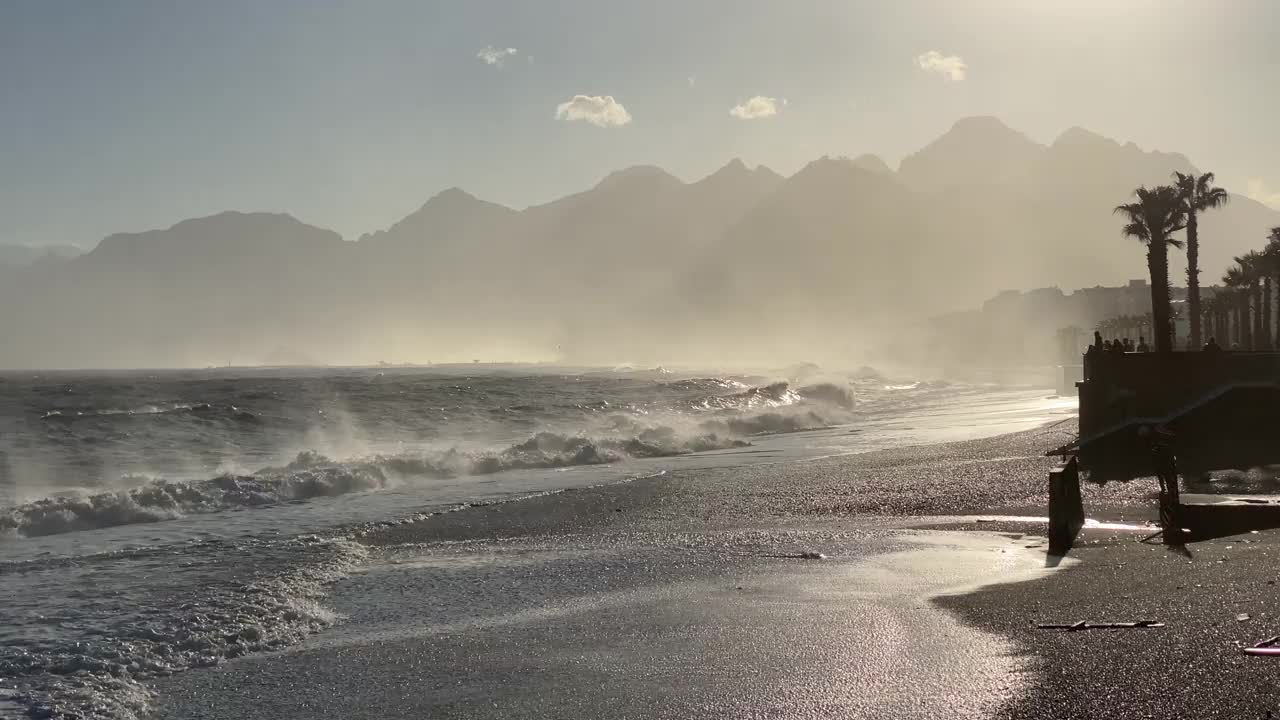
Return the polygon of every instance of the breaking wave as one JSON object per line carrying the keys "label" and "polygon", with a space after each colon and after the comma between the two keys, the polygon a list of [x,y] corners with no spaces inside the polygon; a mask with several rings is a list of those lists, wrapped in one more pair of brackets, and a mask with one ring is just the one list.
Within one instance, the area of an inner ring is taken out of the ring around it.
{"label": "breaking wave", "polygon": [[172,415],[194,415],[199,416],[226,415],[238,420],[252,421],[258,419],[254,414],[233,406],[218,406],[207,403],[174,403],[159,405],[144,405],[132,408],[88,408],[47,410],[41,418],[44,422],[57,423],[71,423],[79,420],[112,418],[117,417],[125,418]]}
{"label": "breaking wave", "polygon": [[[124,478],[130,489],[53,496],[0,510],[0,536],[37,537],[126,525],[159,522],[189,515],[379,490],[411,483],[416,479],[440,479],[485,475],[514,470],[533,470],[615,463],[632,458],[656,458],[748,446],[750,437],[826,428],[848,421],[856,400],[850,387],[827,382],[793,388],[787,381],[754,386],[732,379],[702,378],[661,383],[665,387],[688,398],[679,404],[656,409],[660,422],[642,408],[591,405],[594,417],[584,432],[536,432],[526,440],[498,450],[480,451],[457,449],[362,456],[337,460],[315,451],[303,451],[283,467],[270,467],[248,474],[225,474],[205,480],[181,481],[134,476]],[[231,405],[175,404],[143,406],[130,411],[97,410],[57,416],[68,422],[87,417],[111,418],[120,415],[215,414],[240,419],[240,415],[256,418]]]}
{"label": "breaking wave", "polygon": [[820,401],[845,410],[852,410],[856,404],[856,398],[853,390],[850,386],[831,383],[819,383],[813,385],[803,386],[798,390],[798,394],[805,399]]}
{"label": "breaking wave", "polygon": [[[167,576],[164,569],[173,563],[174,549],[147,549],[76,558],[77,565],[111,575],[129,573],[174,578],[166,593],[156,593],[144,583],[121,586],[119,594],[95,597],[90,609],[70,598],[47,597],[50,562],[0,563],[0,571],[11,585],[18,612],[57,614],[57,602],[75,605],[73,610],[103,623],[86,641],[23,624],[0,631],[0,674],[10,686],[0,690],[0,700],[23,707],[30,717],[104,718],[131,720],[147,715],[153,693],[143,682],[197,667],[211,666],[247,653],[284,647],[335,622],[336,616],[321,604],[325,586],[347,574],[367,556],[366,548],[348,540],[303,536],[289,540],[256,540],[240,543],[210,541],[181,548],[182,572]],[[199,582],[188,582],[196,572]]]}
{"label": "breaking wave", "polygon": [[749,445],[744,441],[709,432],[685,438],[669,428],[653,428],[626,439],[596,439],[543,432],[496,453],[471,453],[452,449],[434,454],[377,456],[340,463],[310,450],[299,454],[294,461],[281,468],[269,468],[250,475],[225,475],[197,482],[153,480],[132,489],[84,495],[46,498],[0,511],[0,533],[34,537],[142,523],[152,523],[194,514],[384,489],[412,481],[412,477],[441,479],[522,469],[541,469],[612,463],[629,458],[661,457]]}

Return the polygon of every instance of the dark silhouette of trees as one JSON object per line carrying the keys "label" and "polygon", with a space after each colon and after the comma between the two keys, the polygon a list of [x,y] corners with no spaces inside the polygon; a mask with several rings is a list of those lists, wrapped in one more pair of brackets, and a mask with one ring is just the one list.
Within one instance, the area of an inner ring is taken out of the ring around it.
{"label": "dark silhouette of trees", "polygon": [[1241,256],[1234,258],[1242,271],[1247,291],[1247,306],[1251,307],[1250,342],[1246,345],[1247,349],[1256,350],[1261,348],[1264,342],[1262,305],[1263,295],[1262,281],[1266,273],[1265,258],[1257,251],[1251,251]]}
{"label": "dark silhouette of trees", "polygon": [[1096,329],[1103,335],[1104,339],[1122,339],[1127,338],[1136,343],[1140,336],[1144,337],[1150,333],[1146,330],[1152,322],[1149,314],[1145,316],[1123,315],[1101,321],[1097,325]]}
{"label": "dark silhouette of trees", "polygon": [[1214,186],[1215,175],[1211,172],[1198,175],[1174,172],[1175,186],[1180,192],[1186,216],[1187,298],[1192,348],[1202,347],[1202,337],[1200,319],[1199,258],[1198,214],[1206,210],[1222,207],[1229,202],[1229,194],[1222,188]]}
{"label": "dark silhouette of trees", "polygon": [[1203,301],[1201,306],[1204,317],[1204,327],[1208,335],[1216,339],[1219,345],[1225,347],[1230,347],[1229,327],[1232,298],[1228,289],[1215,286],[1213,295]]}
{"label": "dark silhouette of trees", "polygon": [[1168,249],[1170,245],[1181,249],[1181,242],[1171,236],[1186,226],[1187,209],[1180,191],[1173,186],[1159,186],[1151,189],[1144,186],[1134,190],[1135,201],[1117,206],[1113,211],[1123,216],[1126,222],[1122,230],[1123,235],[1139,240],[1147,246],[1147,258],[1151,289],[1153,322],[1153,344],[1156,352],[1165,353],[1172,351],[1173,338],[1170,314],[1170,294],[1168,272]]}
{"label": "dark silhouette of trees", "polygon": [[[1270,280],[1275,293],[1280,293],[1280,226],[1271,228],[1268,237],[1268,243],[1263,253],[1267,260]],[[1273,292],[1268,292],[1266,302],[1269,313],[1274,308],[1272,315],[1274,319],[1273,331],[1271,337],[1273,344],[1280,343],[1280,298],[1276,304],[1272,305]]]}
{"label": "dark silhouette of trees", "polygon": [[1243,268],[1239,265],[1229,267],[1221,280],[1226,288],[1225,295],[1230,301],[1234,330],[1234,336],[1230,341],[1241,349],[1246,349],[1251,345],[1248,300],[1248,291],[1249,281]]}
{"label": "dark silhouette of trees", "polygon": [[1260,298],[1260,308],[1262,332],[1261,344],[1264,349],[1272,349],[1280,338],[1280,333],[1274,331],[1273,316],[1273,300],[1276,290],[1280,288],[1280,246],[1270,243],[1259,253],[1259,270],[1262,277],[1262,290]]}
{"label": "dark silhouette of trees", "polygon": [[1235,264],[1228,268],[1222,279],[1223,289],[1215,293],[1215,311],[1226,315],[1225,321],[1234,328],[1235,340],[1241,350],[1273,349],[1280,341],[1280,245],[1280,226],[1270,228],[1265,247],[1260,251],[1253,251],[1234,258]]}

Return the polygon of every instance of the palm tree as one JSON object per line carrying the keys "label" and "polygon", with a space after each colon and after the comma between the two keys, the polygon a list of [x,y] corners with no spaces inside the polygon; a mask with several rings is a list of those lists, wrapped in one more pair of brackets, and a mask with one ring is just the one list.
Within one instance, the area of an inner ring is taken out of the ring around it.
{"label": "palm tree", "polygon": [[1205,335],[1215,338],[1220,337],[1220,326],[1218,322],[1218,308],[1220,299],[1214,287],[1214,293],[1206,298],[1202,298],[1200,307],[1201,315],[1201,326]]}
{"label": "palm tree", "polygon": [[1247,349],[1255,350],[1260,349],[1264,341],[1263,330],[1263,289],[1262,282],[1266,274],[1266,262],[1262,254],[1256,251],[1251,251],[1235,259],[1243,270],[1247,282],[1248,298],[1247,302],[1251,304],[1253,309],[1251,332],[1251,341]]}
{"label": "palm tree", "polygon": [[1172,352],[1172,331],[1170,319],[1170,297],[1168,273],[1168,245],[1181,248],[1181,243],[1172,237],[1173,233],[1185,227],[1187,209],[1179,190],[1171,186],[1160,186],[1148,189],[1144,186],[1133,191],[1137,201],[1115,207],[1114,212],[1123,216],[1126,221],[1121,234],[1138,240],[1147,246],[1147,261],[1151,284],[1153,323],[1153,342],[1157,352],[1163,353]]}
{"label": "palm tree", "polygon": [[[1274,287],[1280,293],[1280,226],[1272,227],[1268,235],[1268,244],[1263,253],[1268,257]],[[1280,343],[1280,301],[1276,306],[1274,332],[1272,336],[1274,342]],[[1270,305],[1270,295],[1268,295],[1268,305]]]}
{"label": "palm tree", "polygon": [[[1273,323],[1272,325],[1274,288],[1280,290],[1280,244],[1270,243],[1259,253],[1262,276],[1262,284],[1261,309],[1263,333],[1262,338],[1262,344],[1265,349],[1271,349],[1276,341],[1280,340],[1280,332],[1273,333]],[[1276,312],[1276,317],[1280,318],[1280,312]]]}
{"label": "palm tree", "polygon": [[1222,288],[1214,287],[1212,295],[1201,302],[1205,332],[1220,344],[1229,343],[1224,332],[1224,305],[1225,296]]}
{"label": "palm tree", "polygon": [[1230,347],[1230,316],[1233,301],[1228,288],[1222,287],[1215,287],[1215,292],[1213,297],[1214,329],[1214,338],[1221,347]]}
{"label": "palm tree", "polygon": [[1234,331],[1233,344],[1237,344],[1240,349],[1247,349],[1251,343],[1251,338],[1249,316],[1249,295],[1248,291],[1249,281],[1248,275],[1242,265],[1238,264],[1228,269],[1222,280],[1223,284],[1228,288],[1229,296],[1232,300],[1232,308]]}
{"label": "palm tree", "polygon": [[1218,208],[1229,202],[1229,194],[1222,188],[1214,186],[1214,173],[1206,173],[1199,175],[1174,172],[1175,185],[1181,194],[1186,216],[1187,298],[1189,312],[1191,343],[1195,349],[1201,346],[1199,274],[1198,214],[1206,210]]}

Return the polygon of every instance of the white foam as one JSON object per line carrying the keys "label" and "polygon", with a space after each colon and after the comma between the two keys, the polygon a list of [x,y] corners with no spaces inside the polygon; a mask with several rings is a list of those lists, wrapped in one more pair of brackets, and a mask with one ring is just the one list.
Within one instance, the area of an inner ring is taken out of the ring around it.
{"label": "white foam", "polygon": [[[287,645],[336,621],[336,616],[321,603],[326,585],[350,572],[367,555],[364,547],[348,541],[304,536],[294,540],[196,544],[181,550],[144,550],[45,563],[14,563],[2,568],[7,580],[0,592],[0,675],[14,685],[7,698],[35,716],[132,720],[146,714],[151,695],[142,682],[245,654]],[[92,588],[111,586],[112,594],[102,596]]]}

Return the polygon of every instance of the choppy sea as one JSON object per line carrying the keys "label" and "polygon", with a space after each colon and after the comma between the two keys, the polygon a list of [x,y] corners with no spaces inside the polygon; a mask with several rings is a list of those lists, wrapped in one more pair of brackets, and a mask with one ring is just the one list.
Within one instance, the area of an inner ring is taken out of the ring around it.
{"label": "choppy sea", "polygon": [[1031,427],[1074,412],[1074,399],[1055,398],[1049,389],[893,379],[869,370],[833,374],[806,366],[767,375],[715,375],[654,370],[468,366],[460,367],[337,369],[256,369],[0,374],[0,717],[134,718],[146,713],[147,680],[292,643],[338,620],[324,605],[325,586],[359,566],[366,553],[357,536],[376,525],[418,520],[437,512],[686,469],[779,462],[976,437]]}

